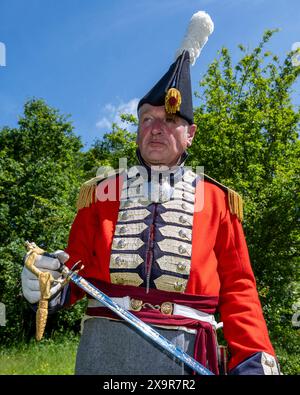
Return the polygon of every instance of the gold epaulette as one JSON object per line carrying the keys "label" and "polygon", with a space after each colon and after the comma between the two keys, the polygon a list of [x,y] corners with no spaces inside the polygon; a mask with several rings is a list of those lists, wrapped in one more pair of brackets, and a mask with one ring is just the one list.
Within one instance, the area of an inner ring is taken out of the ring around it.
{"label": "gold epaulette", "polygon": [[77,210],[79,210],[85,207],[89,207],[90,205],[96,201],[95,192],[98,184],[108,178],[110,178],[120,174],[121,170],[115,170],[108,172],[104,172],[97,176],[83,183],[80,189],[78,197],[76,204]]}
{"label": "gold epaulette", "polygon": [[205,174],[203,174],[205,180],[214,184],[218,186],[227,193],[228,197],[228,200],[230,211],[233,215],[236,215],[238,219],[242,222],[243,220],[243,202],[242,198],[238,193],[222,184],[210,177]]}

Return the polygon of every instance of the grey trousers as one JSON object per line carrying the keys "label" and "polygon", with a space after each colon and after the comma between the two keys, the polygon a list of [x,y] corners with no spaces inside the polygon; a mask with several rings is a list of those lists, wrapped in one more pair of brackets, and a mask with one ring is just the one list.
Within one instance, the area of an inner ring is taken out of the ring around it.
{"label": "grey trousers", "polygon": [[[168,354],[138,332],[127,323],[99,318],[92,318],[85,321],[84,326],[77,353],[76,361],[75,374],[80,375],[183,375],[192,374],[191,369]],[[184,331],[155,328],[155,329],[174,344],[182,349],[193,357],[195,335]]]}

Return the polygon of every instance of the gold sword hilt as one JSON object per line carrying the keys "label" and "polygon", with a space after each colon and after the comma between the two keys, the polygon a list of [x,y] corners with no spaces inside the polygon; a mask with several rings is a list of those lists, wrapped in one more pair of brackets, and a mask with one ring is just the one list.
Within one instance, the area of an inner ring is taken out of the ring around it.
{"label": "gold sword hilt", "polygon": [[38,341],[42,339],[46,325],[48,314],[48,303],[50,296],[50,289],[53,282],[55,281],[51,273],[47,272],[42,272],[35,266],[35,262],[38,255],[42,255],[45,254],[45,251],[39,247],[33,242],[26,241],[25,246],[28,252],[25,261],[25,266],[34,274],[38,277],[40,287],[41,297],[38,306],[36,317],[36,340]]}

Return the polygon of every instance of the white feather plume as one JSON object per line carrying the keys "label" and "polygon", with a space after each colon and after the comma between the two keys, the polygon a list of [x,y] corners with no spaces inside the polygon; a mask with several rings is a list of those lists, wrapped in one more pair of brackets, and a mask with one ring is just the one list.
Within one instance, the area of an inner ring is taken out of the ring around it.
{"label": "white feather plume", "polygon": [[189,50],[191,64],[194,65],[201,52],[202,49],[208,40],[208,36],[212,33],[214,29],[214,25],[212,19],[207,13],[203,11],[199,11],[192,16],[185,35],[180,48],[176,51],[176,55],[175,60],[185,50]]}

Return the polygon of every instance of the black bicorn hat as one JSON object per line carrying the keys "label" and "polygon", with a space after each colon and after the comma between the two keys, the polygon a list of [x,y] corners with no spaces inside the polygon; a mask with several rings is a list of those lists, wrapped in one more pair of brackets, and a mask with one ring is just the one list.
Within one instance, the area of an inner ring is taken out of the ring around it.
{"label": "black bicorn hat", "polygon": [[168,114],[176,114],[186,120],[189,124],[193,124],[194,120],[193,113],[193,105],[192,90],[190,72],[190,64],[194,64],[196,59],[199,55],[209,36],[212,32],[214,27],[213,23],[209,15],[203,11],[199,11],[192,16],[191,20],[182,44],[176,54],[176,60],[171,65],[169,69],[163,76],[143,98],[138,102],[138,111],[142,105],[147,103],[154,106],[160,106],[164,105]]}
{"label": "black bicorn hat", "polygon": [[192,91],[190,73],[190,58],[188,50],[184,50],[182,53],[170,67],[168,71],[163,76],[154,86],[139,102],[138,109],[144,104],[147,103],[154,106],[161,106],[165,104],[166,112],[172,114],[176,114],[185,119],[189,124],[193,124],[193,110]]}

